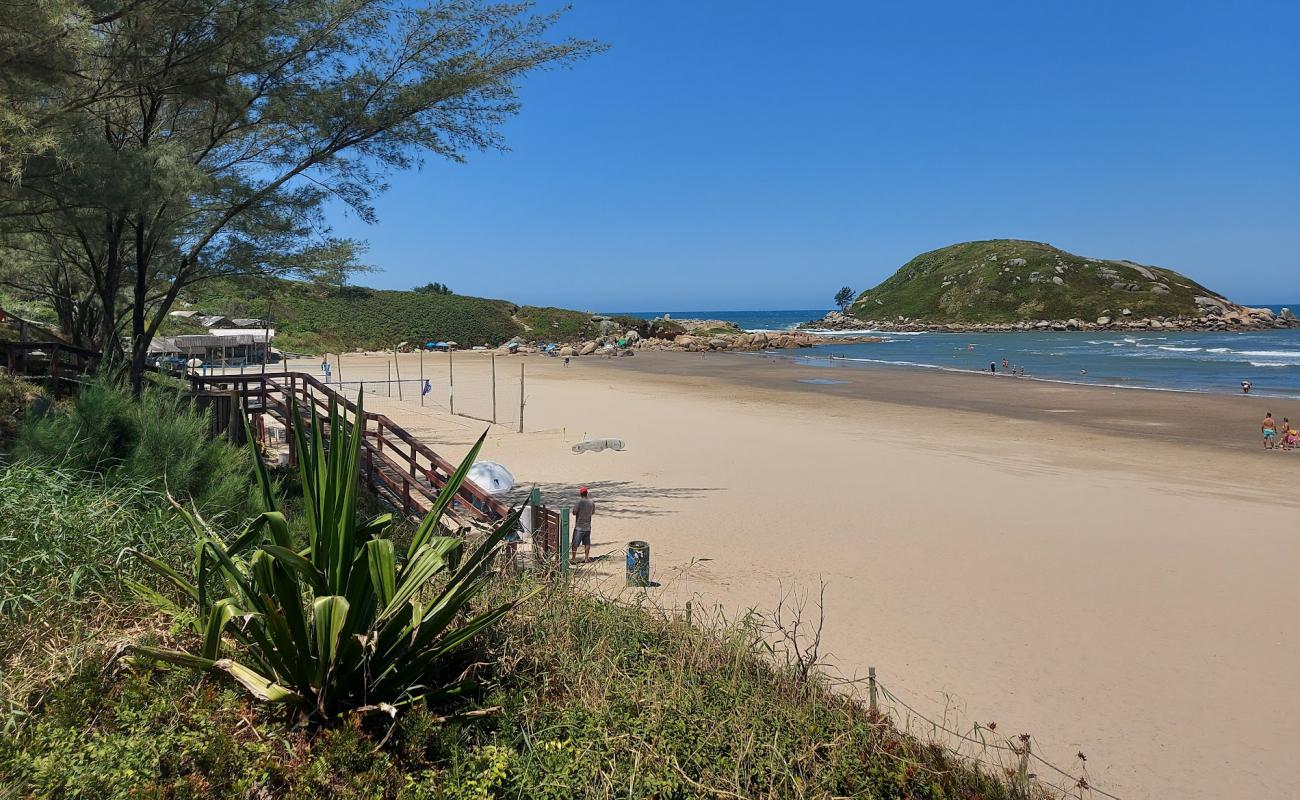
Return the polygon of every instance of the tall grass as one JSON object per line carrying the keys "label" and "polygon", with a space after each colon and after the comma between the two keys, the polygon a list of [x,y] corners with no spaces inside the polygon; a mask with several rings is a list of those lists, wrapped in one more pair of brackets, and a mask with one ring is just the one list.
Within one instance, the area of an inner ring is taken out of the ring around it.
{"label": "tall grass", "polygon": [[[0,618],[17,619],[38,611],[46,615],[89,598],[116,597],[120,595],[113,567],[118,554],[126,547],[146,545],[159,548],[175,558],[193,547],[188,537],[176,536],[173,516],[161,508],[164,498],[159,490],[136,484],[105,485],[85,479],[83,474],[19,462],[0,468],[0,600]],[[146,570],[130,565],[133,570],[142,574]]]}
{"label": "tall grass", "polygon": [[69,405],[57,407],[39,415],[29,415],[20,429],[14,448],[13,459],[51,468],[99,476],[112,485],[148,485],[194,503],[209,514],[242,514],[252,509],[251,464],[247,451],[210,438],[206,415],[194,409],[189,399],[167,387],[149,386],[138,399],[116,382],[103,376],[82,389]]}
{"label": "tall grass", "polygon": [[102,641],[152,620],[152,612],[135,603],[117,580],[120,574],[150,581],[145,568],[124,560],[119,574],[118,556],[126,546],[147,546],[171,559],[182,559],[194,546],[173,514],[164,508],[160,490],[141,484],[107,484],[84,473],[19,462],[0,466],[0,730],[8,728],[24,715],[41,687],[76,668],[87,655],[97,657]]}

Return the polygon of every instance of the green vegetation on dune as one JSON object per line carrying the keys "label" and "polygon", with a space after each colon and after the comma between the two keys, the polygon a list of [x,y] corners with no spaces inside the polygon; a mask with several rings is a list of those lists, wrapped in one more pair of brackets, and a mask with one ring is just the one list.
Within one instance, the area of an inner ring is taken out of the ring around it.
{"label": "green vegetation on dune", "polygon": [[[653,610],[610,602],[570,588],[555,585],[504,620],[471,653],[479,689],[465,698],[466,706],[502,709],[482,719],[442,722],[446,712],[417,706],[392,720],[379,714],[313,730],[253,703],[229,681],[197,680],[185,672],[141,670],[116,675],[95,662],[47,693],[43,711],[0,747],[0,774],[34,796],[128,800],[139,797],[210,799],[240,797],[352,800],[486,799],[573,800],[615,798],[837,797],[995,800],[1015,796],[1002,779],[955,760],[818,684],[808,685],[766,658],[761,630],[746,623],[700,629]],[[530,585],[507,580],[495,588],[499,599],[517,596]]]}
{"label": "green vegetation on dune", "polygon": [[[224,279],[204,282],[193,287],[186,295],[192,308],[205,314],[268,319],[277,331],[276,346],[286,350],[319,353],[363,349],[386,349],[405,341],[414,346],[427,341],[454,341],[461,346],[498,346],[516,336],[548,342],[566,342],[592,338],[600,332],[590,313],[550,307],[518,306],[506,300],[479,298],[418,289],[410,291],[374,289],[356,286],[339,287],[277,279],[238,280]],[[169,322],[169,334],[193,332],[194,323]],[[623,327],[643,326],[645,321],[617,316],[616,321]]]}
{"label": "green vegetation on dune", "polygon": [[1126,308],[1136,316],[1195,317],[1201,313],[1194,297],[1218,298],[1218,294],[1173,270],[1125,262],[1079,257],[1043,243],[1005,239],[961,243],[918,255],[882,283],[858,296],[848,313],[862,320],[892,320],[900,317],[927,322],[1008,322],[1025,320],[1078,318],[1091,321],[1101,316],[1117,316]]}

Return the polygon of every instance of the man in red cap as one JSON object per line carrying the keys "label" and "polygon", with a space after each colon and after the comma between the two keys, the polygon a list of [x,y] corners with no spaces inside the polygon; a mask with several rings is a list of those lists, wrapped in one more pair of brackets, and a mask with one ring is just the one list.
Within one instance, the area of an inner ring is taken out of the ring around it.
{"label": "man in red cap", "polygon": [[580,497],[573,509],[574,519],[574,528],[571,545],[571,558],[581,543],[584,549],[583,562],[590,562],[591,523],[595,508],[595,503],[589,497],[589,489],[583,485],[579,490]]}

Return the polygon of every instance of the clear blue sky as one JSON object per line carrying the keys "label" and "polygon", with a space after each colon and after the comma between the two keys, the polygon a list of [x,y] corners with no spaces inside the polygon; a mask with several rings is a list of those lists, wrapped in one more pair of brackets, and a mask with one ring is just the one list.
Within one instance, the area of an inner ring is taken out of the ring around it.
{"label": "clear blue sky", "polygon": [[573,69],[535,76],[523,88],[524,111],[505,130],[510,152],[476,154],[464,165],[430,162],[418,172],[394,175],[374,226],[332,213],[337,232],[370,240],[369,261],[384,270],[359,282],[392,289],[441,280],[460,293],[599,310],[825,308],[839,286],[868,289],[918,252],[969,239],[1012,237],[1046,241],[1075,253],[1175,267],[1242,302],[1300,301],[1300,12],[1294,2],[788,2],[700,0],[576,0],[560,32],[604,40],[610,51]]}

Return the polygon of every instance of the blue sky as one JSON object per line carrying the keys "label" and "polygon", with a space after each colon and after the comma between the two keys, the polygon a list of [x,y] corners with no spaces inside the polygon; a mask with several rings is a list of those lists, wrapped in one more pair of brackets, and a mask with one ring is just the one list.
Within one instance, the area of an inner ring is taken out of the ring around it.
{"label": "blue sky", "polygon": [[336,209],[330,216],[338,232],[370,241],[369,261],[384,270],[360,282],[393,289],[439,280],[461,293],[589,310],[823,308],[840,285],[866,290],[918,253],[963,240],[1008,237],[1040,240],[1083,255],[1127,259],[1179,269],[1242,302],[1300,301],[1300,12],[1293,3],[1123,2],[784,2],[577,0],[558,31],[607,41],[611,50],[575,68],[534,76],[522,88],[523,112],[504,129],[510,152],[475,154],[463,165],[428,161],[421,170],[392,176],[372,227]]}

